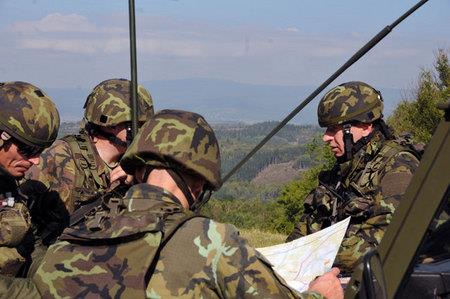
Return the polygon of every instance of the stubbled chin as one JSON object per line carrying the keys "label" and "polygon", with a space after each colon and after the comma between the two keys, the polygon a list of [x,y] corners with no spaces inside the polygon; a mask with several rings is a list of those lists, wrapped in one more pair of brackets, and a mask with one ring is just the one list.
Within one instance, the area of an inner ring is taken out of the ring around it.
{"label": "stubbled chin", "polygon": [[332,149],[332,151],[336,158],[337,156],[337,158],[343,156],[343,153],[337,149]]}

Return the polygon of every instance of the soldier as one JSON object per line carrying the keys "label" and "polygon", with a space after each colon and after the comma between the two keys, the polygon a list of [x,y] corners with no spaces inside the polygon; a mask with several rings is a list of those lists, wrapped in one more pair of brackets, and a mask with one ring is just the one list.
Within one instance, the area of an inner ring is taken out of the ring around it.
{"label": "soldier", "polygon": [[0,83],[0,221],[0,274],[11,276],[19,275],[19,271],[30,257],[34,240],[30,230],[31,224],[30,214],[27,205],[27,198],[19,190],[18,181],[33,164],[39,163],[39,155],[46,147],[50,146],[57,137],[60,121],[58,112],[53,102],[41,89],[31,84],[23,82]]}
{"label": "soldier", "polygon": [[335,262],[343,272],[350,273],[359,258],[379,244],[397,206],[419,163],[416,153],[410,146],[394,139],[390,130],[383,120],[383,101],[380,92],[363,82],[348,82],[331,89],[320,101],[318,109],[319,126],[327,128],[322,139],[330,146],[337,160],[332,170],[321,172],[319,176],[319,186],[309,194],[304,203],[304,214],[287,240],[288,241],[313,233],[351,216],[350,224]]}
{"label": "soldier", "polygon": [[[69,135],[57,141],[48,149],[41,154],[41,163],[31,168],[26,177],[34,182],[41,181],[49,191],[44,194],[42,200],[36,200],[35,207],[36,212],[45,211],[50,207],[48,203],[52,198],[53,214],[58,215],[52,218],[57,220],[49,224],[48,215],[37,217],[37,222],[40,218],[42,240],[46,246],[51,243],[69,223],[69,216],[100,192],[108,189],[113,182],[127,179],[126,175],[117,163],[127,148],[131,130],[130,91],[130,81],[125,79],[111,79],[102,82],[95,87],[88,97],[84,106],[85,112],[81,132],[77,135]],[[143,123],[153,115],[153,105],[151,96],[143,86],[138,86],[139,122]],[[39,193],[34,185],[26,193]]]}
{"label": "soldier", "polygon": [[329,298],[343,298],[343,291],[336,276],[340,270],[334,269],[310,284],[310,292],[301,295],[288,288],[283,280],[276,275],[268,262],[244,240],[233,226],[219,223],[194,213],[208,198],[207,193],[221,187],[219,146],[212,129],[200,115],[184,111],[162,110],[144,125],[121,160],[121,165],[128,174],[133,175],[141,183],[131,187],[123,198],[112,199],[101,208],[87,217],[86,221],[65,230],[58,241],[50,247],[32,280],[43,298],[63,297],[166,298],[172,297],[197,298],[322,298],[321,293]]}

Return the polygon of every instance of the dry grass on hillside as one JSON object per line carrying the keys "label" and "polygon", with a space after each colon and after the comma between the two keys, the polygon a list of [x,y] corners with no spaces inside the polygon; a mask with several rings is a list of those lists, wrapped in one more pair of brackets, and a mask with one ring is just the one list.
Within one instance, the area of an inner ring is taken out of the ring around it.
{"label": "dry grass on hillside", "polygon": [[267,232],[262,231],[255,229],[239,229],[241,236],[248,240],[251,245],[257,248],[259,247],[263,247],[284,243],[287,236],[286,235]]}
{"label": "dry grass on hillside", "polygon": [[298,177],[299,177],[299,173],[303,170],[296,167],[294,167],[295,161],[290,161],[290,162],[271,164],[266,167],[258,173],[254,179],[252,179],[252,183],[259,185],[275,184],[284,184]]}

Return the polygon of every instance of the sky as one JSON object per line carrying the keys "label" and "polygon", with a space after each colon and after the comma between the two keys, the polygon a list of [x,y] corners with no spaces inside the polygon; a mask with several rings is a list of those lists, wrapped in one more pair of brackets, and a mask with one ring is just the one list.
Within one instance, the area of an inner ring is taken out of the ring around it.
{"label": "sky", "polygon": [[[242,83],[273,85],[318,86],[373,36],[414,5],[417,1],[367,0],[189,0],[136,0],[137,20],[138,80],[143,81],[200,78],[224,79]],[[129,78],[128,1],[100,0],[0,0],[0,34],[2,38],[0,45],[0,81],[21,80],[31,82],[41,87],[90,89],[104,79],[116,77]],[[342,82],[352,80],[366,81],[376,87],[397,88],[409,88],[414,84],[421,69],[431,68],[438,48],[450,50],[450,0],[431,0],[401,24],[379,44],[336,81]]]}

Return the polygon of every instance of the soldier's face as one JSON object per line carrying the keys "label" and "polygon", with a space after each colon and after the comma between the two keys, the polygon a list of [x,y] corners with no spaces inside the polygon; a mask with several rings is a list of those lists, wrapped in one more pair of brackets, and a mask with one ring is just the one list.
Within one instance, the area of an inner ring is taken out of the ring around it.
{"label": "soldier's face", "polygon": [[[323,141],[327,143],[330,147],[335,157],[340,157],[345,154],[344,137],[343,139],[344,134],[342,125],[338,125],[336,126],[332,126],[327,128],[323,136]],[[372,124],[366,124],[360,123],[362,124],[353,124],[350,130],[353,136],[353,141],[356,142],[365,136],[369,135],[372,130]]]}
{"label": "soldier's face", "polygon": [[0,165],[11,175],[17,178],[20,178],[24,176],[26,171],[34,164],[39,164],[40,159],[38,154],[32,157],[27,157],[20,153],[18,149],[17,145],[12,142],[7,142],[9,143],[3,145],[0,149]]}
{"label": "soldier's face", "polygon": [[[122,141],[126,142],[127,132],[126,126],[124,124],[120,124],[113,127],[107,127],[103,128],[104,131],[111,134],[115,135],[116,137]],[[118,146],[116,145],[117,148],[122,155],[126,150],[126,147]]]}

